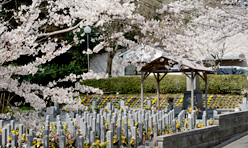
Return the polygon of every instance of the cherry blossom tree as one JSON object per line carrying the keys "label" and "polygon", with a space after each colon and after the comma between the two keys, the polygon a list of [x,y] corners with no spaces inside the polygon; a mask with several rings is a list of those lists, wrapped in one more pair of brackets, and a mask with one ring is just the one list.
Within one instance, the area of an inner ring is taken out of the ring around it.
{"label": "cherry blossom tree", "polygon": [[[136,11],[137,6],[133,0],[85,0],[81,1],[75,0],[71,1],[61,0],[33,0],[28,4],[22,5],[15,9],[11,10],[5,7],[10,1],[7,0],[0,3],[2,9],[0,13],[13,15],[7,18],[1,16],[0,31],[1,40],[0,48],[1,52],[0,67],[0,88],[9,92],[13,92],[17,95],[25,98],[25,102],[37,109],[46,107],[46,100],[51,100],[54,102],[73,104],[80,93],[102,93],[101,90],[87,86],[80,85],[79,80],[83,80],[91,78],[105,78],[106,74],[94,74],[91,70],[87,73],[80,75],[71,74],[66,78],[56,81],[50,82],[46,87],[39,84],[32,84],[19,78],[19,76],[32,75],[43,71],[38,66],[51,61],[56,57],[68,51],[74,43],[81,43],[85,41],[75,36],[72,44],[64,40],[57,37],[57,36],[71,31],[76,34],[86,26],[91,26],[103,30],[110,26],[115,26],[119,29],[113,29],[107,35],[103,34],[96,38],[91,39],[101,41],[93,50],[87,49],[87,53],[94,51],[96,53],[103,49],[112,52],[114,47],[123,46],[133,49],[137,43],[143,43],[150,44],[161,37],[156,33],[160,22],[156,20],[147,20]],[[56,86],[58,83],[69,80],[75,83],[75,87],[64,88]],[[23,57],[31,60],[23,64],[12,64]],[[135,31],[134,40],[127,39],[124,34]],[[48,31],[50,26],[54,26],[60,29],[53,31]],[[151,36],[153,36],[151,41]]]}
{"label": "cherry blossom tree", "polygon": [[[187,49],[190,52],[185,52],[186,56],[192,58],[196,60],[205,60],[209,62],[209,64],[217,68],[221,61],[222,56],[230,51],[230,48],[227,46],[230,41],[230,38],[234,37],[238,34],[247,34],[248,27],[247,25],[248,19],[246,15],[248,11],[247,7],[247,3],[243,1],[234,0],[212,1],[208,0],[202,1],[192,1],[182,0],[162,6],[164,7],[158,11],[162,12],[171,11],[176,14],[176,18],[184,21],[183,30],[180,30],[181,34],[176,36],[181,40],[178,47]],[[238,41],[241,42],[248,42],[243,40]]]}

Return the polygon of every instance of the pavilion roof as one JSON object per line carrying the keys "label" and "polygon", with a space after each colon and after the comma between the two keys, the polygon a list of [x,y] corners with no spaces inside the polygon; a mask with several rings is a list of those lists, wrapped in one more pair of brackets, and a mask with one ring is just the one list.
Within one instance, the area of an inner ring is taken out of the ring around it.
{"label": "pavilion roof", "polygon": [[192,71],[197,72],[195,71],[202,72],[211,72],[213,71],[212,68],[209,68],[188,59],[178,57],[168,56],[163,55],[149,62],[144,64],[139,71],[142,72],[153,72],[158,73],[177,72],[190,72]]}

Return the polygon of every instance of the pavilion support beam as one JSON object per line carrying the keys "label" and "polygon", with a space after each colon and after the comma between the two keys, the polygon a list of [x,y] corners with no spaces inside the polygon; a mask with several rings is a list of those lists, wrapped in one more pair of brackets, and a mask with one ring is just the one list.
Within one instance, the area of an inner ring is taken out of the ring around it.
{"label": "pavilion support beam", "polygon": [[191,71],[191,114],[194,109],[194,76],[195,78],[193,71]]}
{"label": "pavilion support beam", "polygon": [[157,73],[157,108],[159,108],[159,104],[160,92],[160,80],[159,79],[160,75],[161,74]]}
{"label": "pavilion support beam", "polygon": [[198,73],[199,76],[204,80],[205,84],[205,109],[207,115],[208,111],[207,113],[208,109],[207,101],[208,87],[208,81],[207,74],[206,70],[203,74],[203,76]]}
{"label": "pavilion support beam", "polygon": [[150,74],[150,72],[144,72],[146,73],[142,72],[141,73],[141,107],[143,110],[144,106],[143,102],[144,104],[144,81]]}
{"label": "pavilion support beam", "polygon": [[143,86],[144,80],[144,72],[141,72],[141,107],[143,110],[144,106],[143,102],[144,104],[144,94],[143,90],[144,90]]}
{"label": "pavilion support beam", "polygon": [[166,72],[160,79],[160,75],[158,72],[157,75],[154,73],[153,73],[155,78],[157,82],[157,108],[159,108],[159,104],[160,92],[160,82],[167,74]]}
{"label": "pavilion support beam", "polygon": [[208,87],[208,83],[207,72],[204,73],[205,83],[205,109],[207,116],[208,114],[208,110],[207,101],[207,97],[208,91],[207,93]]}

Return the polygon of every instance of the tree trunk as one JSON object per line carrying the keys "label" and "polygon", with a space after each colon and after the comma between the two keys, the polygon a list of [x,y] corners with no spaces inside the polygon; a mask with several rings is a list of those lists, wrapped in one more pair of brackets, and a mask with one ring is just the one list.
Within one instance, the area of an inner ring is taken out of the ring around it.
{"label": "tree trunk", "polygon": [[112,51],[108,53],[108,56],[106,70],[106,74],[110,75],[108,76],[111,77],[112,75],[112,67],[113,59],[114,55]]}
{"label": "tree trunk", "polygon": [[110,75],[108,76],[111,77],[112,75],[112,69],[113,59],[115,55],[116,54],[118,49],[118,45],[116,44],[114,49],[113,50],[113,51],[108,52],[108,56],[106,70],[106,74]]}

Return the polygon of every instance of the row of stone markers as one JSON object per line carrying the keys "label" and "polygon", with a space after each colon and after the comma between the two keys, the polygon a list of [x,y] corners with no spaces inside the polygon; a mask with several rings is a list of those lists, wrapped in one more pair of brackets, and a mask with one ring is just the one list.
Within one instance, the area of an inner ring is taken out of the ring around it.
{"label": "row of stone markers", "polygon": [[[195,128],[197,124],[197,117],[194,109],[191,114],[184,110],[180,112],[175,119],[175,115],[174,110],[169,111],[161,110],[157,111],[153,110],[141,110],[143,109],[134,110],[126,108],[123,110],[119,110],[114,108],[111,103],[108,102],[107,109],[102,109],[98,112],[93,111],[88,111],[83,109],[74,116],[70,112],[64,115],[60,114],[58,116],[58,110],[51,116],[50,110],[43,124],[42,125],[40,130],[35,132],[31,129],[26,133],[24,128],[21,124],[15,127],[15,122],[13,121],[4,127],[2,123],[0,123],[1,133],[0,144],[4,147],[8,146],[15,147],[42,147],[46,148],[51,147],[58,147],[62,148],[69,147],[80,147],[78,148],[94,146],[113,148],[114,147],[133,147],[152,146],[156,146],[156,137],[160,135],[171,134],[177,132],[187,131]],[[203,122],[206,127],[207,123],[206,115],[204,112],[203,117],[204,117]],[[51,120],[54,116],[56,120]]]}

